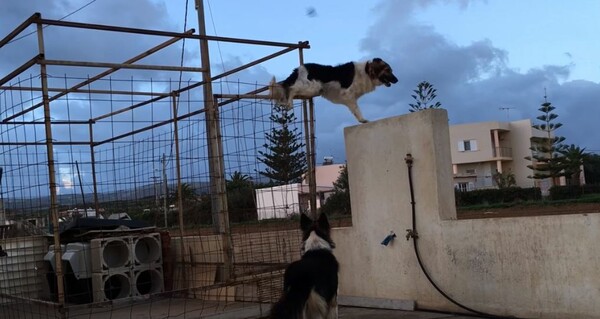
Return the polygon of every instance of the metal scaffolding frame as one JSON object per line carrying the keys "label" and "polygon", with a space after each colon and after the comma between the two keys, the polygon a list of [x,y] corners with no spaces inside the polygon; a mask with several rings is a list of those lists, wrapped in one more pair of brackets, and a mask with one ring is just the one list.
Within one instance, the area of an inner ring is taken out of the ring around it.
{"label": "metal scaffolding frame", "polygon": [[[56,172],[53,150],[54,145],[89,145],[93,183],[94,205],[98,212],[98,194],[94,153],[95,147],[165,125],[173,125],[177,133],[177,122],[205,112],[206,122],[213,214],[214,232],[222,236],[225,265],[221,280],[226,282],[232,279],[232,250],[228,216],[223,159],[223,149],[219,121],[219,107],[244,99],[269,99],[269,95],[261,94],[269,89],[264,87],[242,94],[213,94],[211,84],[215,81],[298,49],[299,64],[304,63],[303,50],[311,48],[308,42],[288,43],[213,36],[206,35],[202,1],[196,1],[200,32],[191,29],[184,32],[174,32],[44,19],[40,13],[35,13],[6,36],[0,40],[0,50],[18,36],[30,26],[36,26],[38,53],[8,74],[0,79],[0,90],[41,92],[42,101],[0,119],[0,125],[45,125],[45,141],[27,142],[1,142],[0,145],[45,145],[48,164],[50,204],[50,214],[53,227],[56,264],[58,307],[64,307],[65,301],[59,232]],[[51,26],[162,37],[169,39],[123,62],[73,61],[54,59],[46,59],[44,43],[44,26]],[[122,69],[191,72],[202,73],[202,81],[165,93],[137,91],[90,89],[89,85]],[[84,120],[55,120],[50,117],[51,103],[72,93],[105,94],[131,96],[147,96],[147,100]],[[162,121],[102,140],[94,140],[94,125],[98,122],[152,103],[170,99],[173,107],[173,117]],[[211,75],[208,47],[210,41],[257,45],[282,48],[273,53],[217,75]],[[200,48],[201,67],[140,64],[137,62],[183,39],[197,40]],[[316,217],[314,109],[312,98],[296,97],[302,99],[308,166],[308,178],[310,194],[310,214]],[[82,67],[105,69],[99,73],[67,88],[48,87],[47,66]],[[176,112],[178,98],[182,93],[203,86],[204,108],[180,116]],[[53,137],[52,125],[72,125],[88,125],[89,141],[56,141]],[[6,84],[34,66],[39,66],[40,86],[26,87]],[[181,199],[181,173],[179,165],[179,137],[175,134],[174,139],[175,149],[179,214],[183,211]],[[24,116],[43,107],[44,121],[24,120]],[[180,235],[183,236],[183,219],[180,215]]]}

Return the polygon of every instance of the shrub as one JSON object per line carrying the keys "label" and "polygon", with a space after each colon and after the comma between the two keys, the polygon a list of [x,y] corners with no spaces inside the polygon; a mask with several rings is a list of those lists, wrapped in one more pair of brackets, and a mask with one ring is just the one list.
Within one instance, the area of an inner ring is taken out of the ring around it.
{"label": "shrub", "polygon": [[585,185],[576,185],[558,186],[554,186],[550,188],[550,199],[553,200],[571,199],[578,198],[583,194],[589,194],[600,193],[600,184],[587,184]]}
{"label": "shrub", "polygon": [[541,192],[539,188],[531,188],[509,187],[508,188],[498,189],[486,189],[470,191],[465,192],[457,190],[455,192],[456,206],[468,206],[486,204],[508,203],[520,201],[537,200],[541,199]]}

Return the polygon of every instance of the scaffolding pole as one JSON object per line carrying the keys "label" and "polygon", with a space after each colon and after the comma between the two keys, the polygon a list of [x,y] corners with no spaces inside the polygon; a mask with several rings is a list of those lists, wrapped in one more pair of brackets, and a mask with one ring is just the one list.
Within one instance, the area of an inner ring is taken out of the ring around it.
{"label": "scaffolding pole", "polygon": [[221,236],[224,261],[223,271],[221,273],[221,281],[227,281],[231,279],[233,275],[233,254],[228,211],[223,158],[223,152],[220,137],[219,113],[216,101],[213,95],[208,42],[205,37],[206,33],[204,14],[204,7],[203,0],[196,0],[196,8],[198,16],[199,35],[204,38],[200,39],[200,50],[203,73],[203,93],[204,99],[209,161],[209,165],[211,185],[211,202],[214,231]]}
{"label": "scaffolding pole", "polygon": [[[60,239],[59,229],[58,206],[55,163],[54,160],[54,150],[49,96],[48,94],[47,71],[45,65],[40,65],[41,81],[44,116],[45,127],[46,147],[48,165],[50,202],[50,212],[52,223],[55,259],[55,270],[57,282],[56,288],[60,314],[63,319],[65,315],[64,308],[65,304],[64,283],[63,279],[62,254]],[[45,51],[43,33],[43,26],[37,23],[37,30],[39,54],[43,56]]]}

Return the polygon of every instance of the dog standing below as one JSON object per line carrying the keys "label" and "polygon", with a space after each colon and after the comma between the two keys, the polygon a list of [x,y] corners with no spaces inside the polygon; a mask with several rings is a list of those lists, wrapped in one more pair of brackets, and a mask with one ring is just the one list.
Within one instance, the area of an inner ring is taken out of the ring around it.
{"label": "dog standing below", "polygon": [[271,309],[270,319],[338,319],[337,302],[338,276],[339,265],[331,250],[335,247],[330,235],[330,226],[325,214],[320,214],[319,218],[314,222],[304,214],[301,214],[301,229],[303,233],[302,255],[301,259],[290,264],[284,274],[284,291],[279,301]]}
{"label": "dog standing below", "polygon": [[269,86],[271,97],[276,103],[289,109],[293,107],[293,99],[297,96],[308,98],[320,95],[333,103],[346,105],[360,123],[368,122],[362,115],[357,101],[361,96],[374,90],[377,86],[384,85],[388,87],[398,81],[388,63],[378,57],[366,62],[350,62],[336,66],[332,66],[308,63],[296,68],[288,78],[278,84],[273,77]]}

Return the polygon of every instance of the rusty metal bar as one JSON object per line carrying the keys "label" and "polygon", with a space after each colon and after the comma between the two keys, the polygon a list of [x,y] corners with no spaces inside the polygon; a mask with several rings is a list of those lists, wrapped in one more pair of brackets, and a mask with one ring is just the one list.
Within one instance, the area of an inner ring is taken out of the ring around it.
{"label": "rusty metal bar", "polygon": [[[205,70],[202,74],[203,82],[207,83],[203,87],[204,105],[206,120],[206,129],[208,148],[211,191],[211,199],[213,223],[215,233],[221,235],[224,266],[221,275],[221,281],[229,281],[233,276],[233,256],[231,235],[230,230],[225,181],[220,127],[219,124],[219,111],[212,90],[212,78],[210,68],[209,48],[207,39],[201,39],[199,42],[202,66]],[[206,32],[203,0],[196,0],[195,3],[198,17],[199,35],[205,36]]]}
{"label": "rusty metal bar", "polygon": [[[235,97],[226,101],[220,102],[218,103],[218,107],[220,107],[237,101],[243,98],[241,97]],[[263,87],[249,92],[243,95],[255,95],[263,92],[268,90],[268,87]]]}
{"label": "rusty metal bar", "polygon": [[[68,90],[75,90],[92,83],[95,81],[107,76],[119,70],[119,68],[112,68],[97,75],[75,85],[69,89],[68,88],[67,92],[60,93],[50,98],[50,102],[68,94]],[[130,64],[140,60],[180,40],[180,38],[172,38],[124,62],[126,64]],[[25,114],[29,112],[38,108],[43,103],[38,103],[28,108],[14,114],[1,121],[3,122],[7,122],[17,117]],[[191,33],[195,30],[192,29],[185,32],[185,34]]]}
{"label": "rusty metal bar", "polygon": [[[43,146],[48,144],[45,142],[0,142],[1,147],[2,146]],[[80,141],[71,141],[67,142],[63,141],[53,141],[52,144],[55,145],[90,145],[90,142]]]}
{"label": "rusty metal bar", "polygon": [[99,209],[98,190],[97,188],[96,165],[94,148],[93,127],[93,122],[89,120],[89,140],[90,152],[91,168],[93,185],[94,201],[95,213],[98,218],[100,214]]}
{"label": "rusty metal bar", "polygon": [[0,48],[7,44],[14,38],[28,27],[36,20],[40,18],[41,18],[41,14],[37,12],[36,12],[22,23],[10,33],[0,41]]}
{"label": "rusty metal bar", "polygon": [[142,106],[156,102],[157,102],[169,96],[171,94],[165,93],[164,93],[159,96],[146,101],[141,102],[122,109],[117,110],[97,117],[92,119],[92,121],[99,121],[106,118],[131,110],[135,109]]}
{"label": "rusty metal bar", "polygon": [[291,43],[257,40],[236,38],[215,36],[211,36],[199,33],[198,35],[166,31],[144,29],[114,26],[108,25],[94,24],[74,22],[45,19],[38,19],[38,22],[49,25],[97,30],[106,31],[150,35],[171,37],[188,38],[202,40],[247,44],[263,45],[268,46],[296,48],[310,48],[307,42]]}
{"label": "rusty metal bar", "polygon": [[[294,49],[284,49],[262,58],[243,65],[211,78],[211,81],[214,81],[245,69],[253,66],[291,51]],[[146,101],[121,109],[115,111],[104,115],[99,116],[93,119],[95,121],[110,117],[127,111],[133,110],[139,107],[162,100],[171,95],[167,93],[159,94],[159,97]],[[174,91],[174,93],[179,94],[186,91],[193,89],[202,85],[208,83],[204,80]],[[249,94],[255,93],[259,93],[267,90],[268,86],[258,91],[249,92]],[[239,100],[239,98],[229,102],[225,101],[223,105]]]}
{"label": "rusty metal bar", "polygon": [[[185,245],[183,240],[184,236],[183,203],[182,192],[180,154],[179,142],[178,123],[177,119],[178,113],[177,100],[178,94],[174,93],[172,95],[173,123],[175,154],[175,158],[177,181],[177,195],[178,217],[179,221],[180,249],[180,254],[183,260],[184,253],[185,249]],[[183,286],[187,288],[188,286],[186,278],[187,277],[185,271],[182,271]]]}
{"label": "rusty metal bar", "polygon": [[[155,96],[162,96],[167,93],[144,92],[134,91],[117,91],[94,89],[76,89],[54,88],[47,88],[48,92],[74,93],[81,93],[102,94],[125,95]],[[27,87],[5,86],[0,86],[0,90],[15,91],[42,91],[42,88],[38,87]]]}
{"label": "rusty metal bar", "polygon": [[201,72],[203,68],[191,67],[167,66],[138,64],[116,63],[97,62],[77,61],[51,60],[43,59],[39,61],[40,64],[53,65],[67,66],[86,67],[99,67],[114,68],[131,69],[150,70],[173,71],[198,72]]}
{"label": "rusty metal bar", "polygon": [[[212,81],[214,81],[227,76],[238,72],[253,66],[269,60],[274,58],[292,51],[296,49],[292,48],[287,48],[264,57],[245,64],[236,68],[235,68],[211,78]],[[304,42],[307,43],[309,42]]]}
{"label": "rusty metal bar", "polygon": [[6,83],[19,74],[28,69],[37,63],[38,61],[39,60],[43,58],[43,55],[39,54],[28,61],[1,79],[0,80],[0,86]]}
{"label": "rusty metal bar", "polygon": [[317,215],[317,198],[316,171],[316,158],[315,135],[315,125],[314,106],[314,102],[312,98],[308,99],[309,115],[309,129],[310,145],[309,150],[310,154],[309,173],[310,177],[309,182],[309,187],[311,211],[312,216],[316,221]]}
{"label": "rusty metal bar", "polygon": [[[311,97],[308,101],[308,106],[306,100],[302,100],[303,120],[305,135],[305,142],[307,165],[308,172],[307,173],[309,188],[309,192],[310,216],[313,220],[317,220],[316,195],[316,178],[314,146],[315,139],[314,134],[314,107],[313,100]],[[304,64],[303,50],[299,49],[299,58],[300,66]]]}
{"label": "rusty metal bar", "polygon": [[[247,93],[245,94],[215,94],[216,99],[217,98],[236,99],[236,101],[242,99],[263,99],[270,100],[272,96],[268,95],[263,95]],[[309,99],[313,97],[308,96],[304,96],[298,95],[293,97],[295,98],[293,99],[304,100]],[[221,106],[220,103],[219,106]]]}
{"label": "rusty metal bar", "polygon": [[[295,50],[294,48],[287,48],[276,52],[272,54],[248,63],[220,74],[211,78],[211,81],[214,81],[243,70],[274,58],[276,57]],[[180,93],[183,91],[189,90],[207,83],[204,81],[199,82],[184,88],[183,88],[177,92]],[[309,42],[304,42],[307,43]]]}
{"label": "rusty metal bar", "polygon": [[[114,137],[98,142],[94,142],[94,146],[98,146],[107,143],[129,136],[133,135],[152,129],[165,125],[172,123],[173,119],[165,120],[149,126],[142,128]],[[177,117],[178,121],[206,112],[202,109]]]}
{"label": "rusty metal bar", "polygon": [[[91,121],[87,120],[58,120],[52,122],[52,125],[69,125],[73,124],[74,125],[87,124]],[[46,124],[44,122],[32,121],[11,121],[13,122],[4,123],[0,122],[0,125],[30,125],[28,124],[35,125],[42,125]]]}
{"label": "rusty metal bar", "polygon": [[268,99],[272,98],[268,95],[248,94],[214,94],[215,98],[238,99],[236,100],[245,99]]}
{"label": "rusty metal bar", "polygon": [[[47,87],[48,87],[47,80],[46,65],[40,65],[41,82],[44,116],[46,144],[46,148],[48,167],[49,188],[50,198],[50,217],[52,222],[53,238],[55,258],[55,272],[57,280],[57,284],[56,289],[59,308],[65,307],[65,296],[62,261],[61,259],[62,255],[60,242],[57,189],[56,178],[56,172],[54,158],[54,147],[52,129],[52,124],[50,108],[50,102]],[[43,56],[45,52],[43,29],[42,25],[38,23],[37,28],[39,55]]]}

